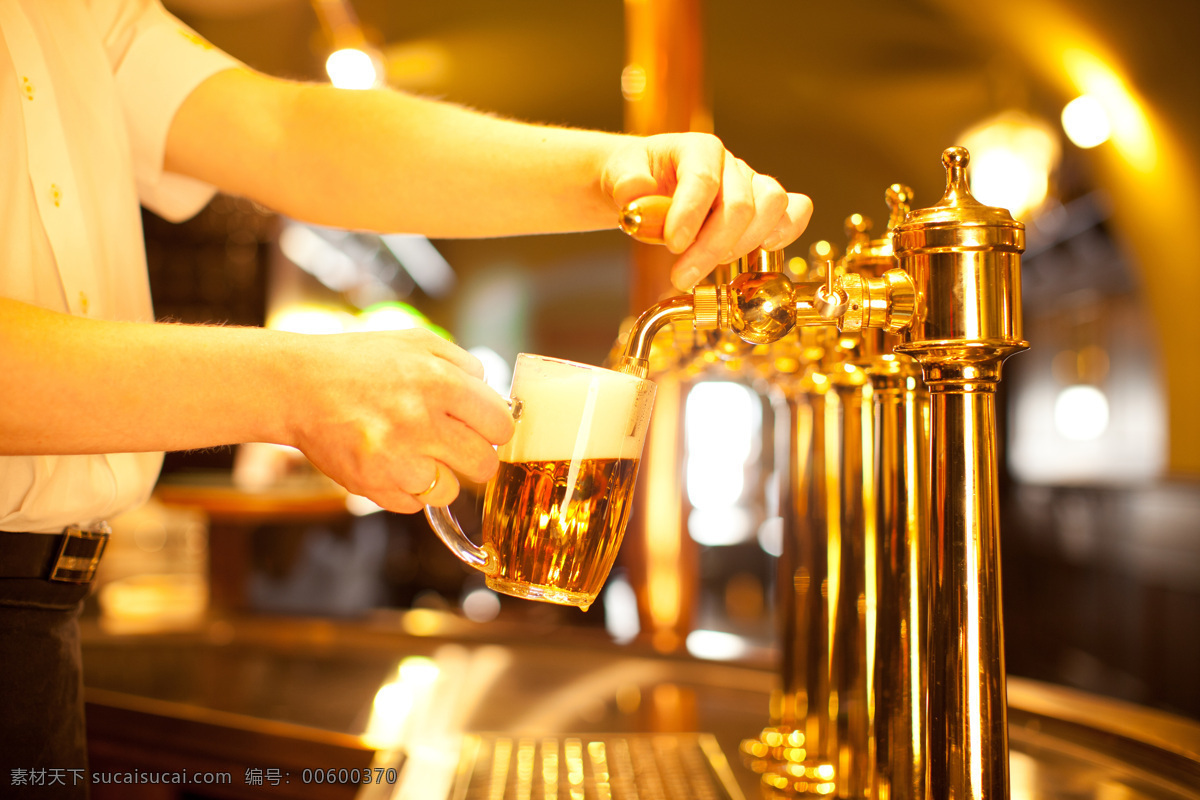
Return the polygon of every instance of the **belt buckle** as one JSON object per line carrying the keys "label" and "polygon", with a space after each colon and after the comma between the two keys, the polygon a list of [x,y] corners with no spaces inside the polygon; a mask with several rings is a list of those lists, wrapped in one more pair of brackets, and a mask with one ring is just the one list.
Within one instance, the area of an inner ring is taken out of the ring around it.
{"label": "belt buckle", "polygon": [[85,584],[92,580],[109,539],[112,530],[105,522],[90,527],[72,526],[65,529],[62,535],[62,542],[50,575],[49,580],[68,583]]}

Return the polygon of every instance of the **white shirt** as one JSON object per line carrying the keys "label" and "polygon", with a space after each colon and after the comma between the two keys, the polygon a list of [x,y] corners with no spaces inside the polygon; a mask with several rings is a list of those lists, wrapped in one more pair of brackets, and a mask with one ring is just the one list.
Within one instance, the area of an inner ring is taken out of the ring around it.
{"label": "white shirt", "polygon": [[[162,170],[167,132],[175,113],[188,94],[205,78],[238,63],[191,32],[153,0],[0,0],[0,295],[56,311],[112,320],[153,321],[139,203],[169,219],[180,220],[199,211],[213,195],[213,187]],[[146,500],[161,467],[161,453],[69,456],[0,457],[0,531],[56,532],[71,524],[89,524],[109,518]],[[0,378],[0,394],[21,390]]]}

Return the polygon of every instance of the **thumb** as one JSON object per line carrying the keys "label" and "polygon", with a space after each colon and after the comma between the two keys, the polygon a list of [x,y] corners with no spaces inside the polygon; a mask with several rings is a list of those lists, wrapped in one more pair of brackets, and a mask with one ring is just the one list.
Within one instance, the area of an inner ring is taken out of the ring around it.
{"label": "thumb", "polygon": [[614,183],[611,194],[615,205],[620,208],[641,197],[660,193],[658,181],[647,171],[641,172],[630,172],[622,176]]}
{"label": "thumb", "polygon": [[626,146],[613,155],[602,173],[602,186],[616,207],[620,208],[636,199],[648,195],[660,193],[659,183],[653,173],[648,152],[644,147]]}

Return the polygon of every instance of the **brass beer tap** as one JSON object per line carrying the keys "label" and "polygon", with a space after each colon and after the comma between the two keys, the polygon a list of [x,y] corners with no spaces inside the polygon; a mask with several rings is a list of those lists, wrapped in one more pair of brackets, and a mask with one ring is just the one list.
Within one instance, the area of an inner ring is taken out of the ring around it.
{"label": "brass beer tap", "polygon": [[1003,800],[1008,797],[1007,713],[1000,581],[995,392],[1004,358],[1029,346],[1021,337],[1020,288],[1020,255],[1024,248],[1024,226],[1004,210],[982,205],[971,196],[965,175],[970,154],[959,146],[942,153],[948,179],[945,194],[935,206],[911,212],[893,232],[893,244],[900,267],[917,286],[918,307],[898,349],[919,361],[930,396],[930,486],[929,525],[928,714],[926,740],[926,791],[931,797],[961,800]]}
{"label": "brass beer tap", "polygon": [[[850,247],[840,264],[827,263],[824,280],[793,281],[774,267],[774,256],[760,257],[750,268],[658,304],[638,317],[623,349],[618,368],[644,376],[652,339],[666,324],[690,320],[696,331],[726,331],[756,345],[779,341],[798,329],[837,326],[843,373],[825,397],[824,419],[830,420],[829,402],[841,405],[839,433],[824,441],[826,480],[835,474],[841,486],[826,493],[830,557],[843,555],[846,527],[861,531],[864,549],[862,595],[876,599],[875,674],[853,675],[853,688],[876,713],[864,736],[862,712],[838,727],[839,763],[828,767],[839,797],[1007,800],[1008,746],[999,560],[995,391],[1004,358],[1029,346],[1021,339],[1020,262],[1025,228],[1005,210],[983,205],[972,197],[966,180],[967,150],[953,146],[941,154],[948,182],[943,197],[931,207],[905,212],[908,190],[894,185],[888,195],[892,208],[888,237],[871,241],[865,220],[852,221]],[[764,750],[764,790],[781,796],[830,791],[787,776]],[[772,715],[785,750],[787,734],[801,729],[795,696],[791,710]],[[652,213],[623,216],[623,226],[632,236],[653,228]],[[843,665],[866,668],[855,644],[853,654],[837,653]],[[831,445],[847,460],[828,463]],[[815,436],[803,443],[793,435],[795,447],[816,447]],[[819,425],[813,405],[808,430]],[[797,451],[792,464],[811,463]]]}

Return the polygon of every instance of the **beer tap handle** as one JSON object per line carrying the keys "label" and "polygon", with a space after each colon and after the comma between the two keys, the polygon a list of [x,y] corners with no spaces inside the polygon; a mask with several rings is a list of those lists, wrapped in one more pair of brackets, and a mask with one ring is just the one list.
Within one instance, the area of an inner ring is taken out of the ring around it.
{"label": "beer tap handle", "polygon": [[672,201],[672,197],[657,195],[648,195],[632,201],[621,210],[618,220],[620,229],[637,241],[649,244],[665,244],[664,233],[665,220]]}
{"label": "beer tap handle", "polygon": [[826,283],[816,289],[813,302],[813,306],[823,319],[834,320],[842,316],[849,306],[849,299],[847,293],[834,280],[835,265],[833,261],[825,261],[824,266]]}

